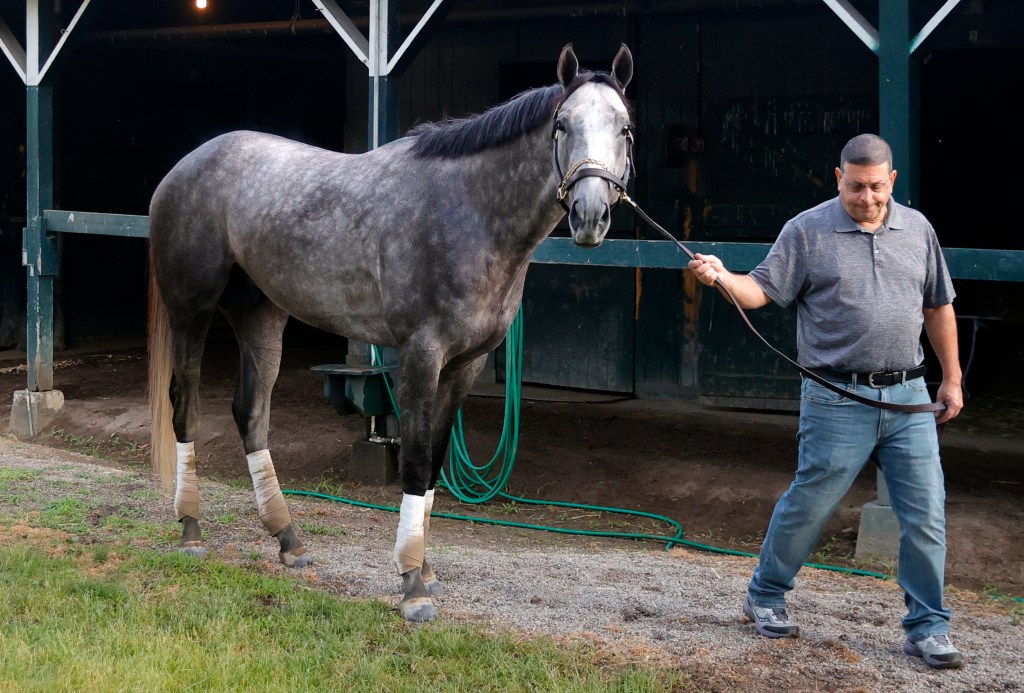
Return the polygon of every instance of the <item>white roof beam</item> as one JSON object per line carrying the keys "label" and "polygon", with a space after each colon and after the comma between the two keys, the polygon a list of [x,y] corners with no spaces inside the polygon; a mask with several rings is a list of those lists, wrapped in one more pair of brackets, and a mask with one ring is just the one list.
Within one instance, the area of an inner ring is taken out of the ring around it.
{"label": "white roof beam", "polygon": [[393,71],[413,42],[418,36],[427,26],[436,14],[438,9],[444,4],[445,0],[434,0],[434,1],[415,26],[402,44],[388,62],[385,73],[389,74]]}
{"label": "white roof beam", "polygon": [[83,1],[67,28],[62,31],[61,37],[43,66],[39,72],[38,81],[41,82],[47,71],[51,66],[57,57],[60,51],[76,27],[91,1],[92,0],[83,0]]}
{"label": "white roof beam", "polygon": [[822,0],[826,5],[836,14],[871,51],[877,53],[880,45],[878,32],[852,5],[848,0]]}
{"label": "white roof beam", "polygon": [[364,64],[369,64],[369,43],[367,39],[338,5],[334,0],[313,0],[315,4],[324,15],[327,20],[350,48],[358,59]]}
{"label": "white roof beam", "polygon": [[26,58],[26,53],[2,17],[0,17],[0,49],[6,56],[18,74],[23,83],[27,81]]}
{"label": "white roof beam", "polygon": [[913,39],[910,44],[908,54],[912,54],[934,30],[953,10],[960,0],[947,0],[944,4]]}

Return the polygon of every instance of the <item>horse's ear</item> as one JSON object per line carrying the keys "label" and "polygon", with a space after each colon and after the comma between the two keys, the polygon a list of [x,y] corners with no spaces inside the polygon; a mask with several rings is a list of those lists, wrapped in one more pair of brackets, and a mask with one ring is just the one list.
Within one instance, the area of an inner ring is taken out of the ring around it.
{"label": "horse's ear", "polygon": [[573,50],[572,42],[564,46],[561,52],[557,68],[557,75],[560,83],[564,86],[568,86],[577,76],[579,67],[579,62]]}
{"label": "horse's ear", "polygon": [[623,91],[631,80],[633,73],[633,62],[631,53],[625,43],[623,43],[613,61],[612,68],[612,73]]}

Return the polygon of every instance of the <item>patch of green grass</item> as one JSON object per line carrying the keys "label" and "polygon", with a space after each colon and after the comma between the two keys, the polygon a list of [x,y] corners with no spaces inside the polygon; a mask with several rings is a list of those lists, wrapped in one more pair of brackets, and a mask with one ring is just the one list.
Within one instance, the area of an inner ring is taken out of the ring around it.
{"label": "patch of green grass", "polygon": [[120,514],[116,514],[105,517],[100,526],[104,529],[114,533],[119,541],[156,541],[164,543],[177,541],[180,531],[179,525],[175,522],[156,522],[138,519]]}
{"label": "patch of green grass", "polygon": [[95,507],[73,498],[66,498],[47,505],[40,513],[39,522],[42,526],[52,529],[58,529],[73,534],[88,534],[92,529],[87,522],[88,511]]}
{"label": "patch of green grass", "polygon": [[18,482],[31,481],[40,475],[38,471],[14,467],[4,467],[0,469],[0,487],[10,482]]}
{"label": "patch of green grass", "polygon": [[0,602],[0,622],[5,623],[0,658],[0,681],[11,690],[153,691],[160,690],[240,691],[317,690],[376,691],[434,691],[696,691],[686,675],[678,670],[611,661],[591,647],[489,634],[478,628],[436,622],[418,626],[404,622],[382,601],[345,601],[285,579],[269,577],[212,560],[199,561],[176,554],[139,551],[126,547],[57,556],[59,547],[17,546],[0,546],[0,573],[5,574],[5,596]]}
{"label": "patch of green grass", "polygon": [[131,494],[131,498],[144,501],[159,500],[163,500],[164,494],[155,489],[149,488],[134,490]]}
{"label": "patch of green grass", "polygon": [[215,518],[216,522],[223,525],[228,525],[236,523],[238,521],[238,517],[236,513],[223,513]]}

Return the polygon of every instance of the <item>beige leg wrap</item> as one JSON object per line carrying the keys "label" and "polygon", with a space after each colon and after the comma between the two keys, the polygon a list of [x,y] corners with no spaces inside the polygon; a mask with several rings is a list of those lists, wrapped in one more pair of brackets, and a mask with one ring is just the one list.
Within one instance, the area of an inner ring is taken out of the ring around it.
{"label": "beige leg wrap", "polygon": [[291,523],[291,518],[278,482],[269,450],[264,449],[247,455],[248,464],[254,487],[259,515],[263,525],[271,535],[276,535]]}
{"label": "beige leg wrap", "polygon": [[425,550],[425,524],[424,519],[425,497],[403,494],[403,498],[400,508],[400,517],[394,554],[394,558],[399,574],[403,574],[414,568],[422,568]]}
{"label": "beige leg wrap", "polygon": [[200,519],[200,508],[194,446],[194,442],[187,443],[176,443],[176,485],[174,506],[178,522],[186,516]]}

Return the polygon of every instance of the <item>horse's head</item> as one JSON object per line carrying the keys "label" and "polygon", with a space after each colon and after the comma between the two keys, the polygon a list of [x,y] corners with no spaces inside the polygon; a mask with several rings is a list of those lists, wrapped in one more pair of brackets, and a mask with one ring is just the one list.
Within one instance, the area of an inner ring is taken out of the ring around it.
{"label": "horse's head", "polygon": [[610,226],[612,208],[622,199],[632,166],[632,125],[624,91],[632,76],[633,66],[630,50],[623,44],[613,61],[611,73],[580,73],[579,64],[570,43],[563,48],[557,67],[558,78],[563,87],[561,102],[555,113],[553,129],[555,167],[561,181],[558,191],[558,199],[566,210],[573,239],[578,246],[593,247],[602,242]]}

